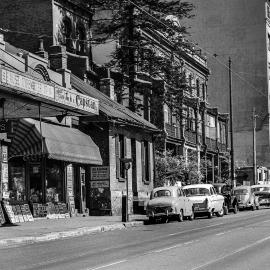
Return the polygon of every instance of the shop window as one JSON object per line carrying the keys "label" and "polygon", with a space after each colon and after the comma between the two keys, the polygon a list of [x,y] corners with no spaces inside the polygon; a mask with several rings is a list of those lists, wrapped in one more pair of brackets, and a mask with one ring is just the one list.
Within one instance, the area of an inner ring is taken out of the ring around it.
{"label": "shop window", "polygon": [[52,160],[48,160],[47,162],[46,169],[46,202],[63,202],[64,200],[63,185],[62,163],[59,161]]}
{"label": "shop window", "polygon": [[151,178],[150,175],[150,147],[149,142],[148,142],[144,140],[141,144],[142,148],[141,153],[142,151],[142,180],[145,182],[149,182]]}
{"label": "shop window", "polygon": [[10,168],[9,176],[9,180],[10,188],[9,186],[10,192],[10,199],[18,201],[25,201],[27,200],[26,195],[25,175],[25,168],[23,163],[18,162],[11,162],[9,166]]}
{"label": "shop window", "polygon": [[115,151],[116,155],[116,175],[117,179],[124,179],[125,177],[125,171],[124,164],[121,162],[120,161],[121,158],[125,158],[126,156],[126,138],[122,135],[116,135],[115,140],[115,147],[116,147]]}

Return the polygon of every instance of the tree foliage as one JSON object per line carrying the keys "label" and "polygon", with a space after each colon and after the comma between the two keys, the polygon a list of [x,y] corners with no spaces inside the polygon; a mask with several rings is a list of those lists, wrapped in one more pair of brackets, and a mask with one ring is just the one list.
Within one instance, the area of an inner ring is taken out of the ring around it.
{"label": "tree foliage", "polygon": [[165,152],[167,153],[162,153],[158,152],[155,156],[156,172],[156,177],[154,180],[154,186],[156,187],[163,186],[167,184],[172,185],[179,181],[184,185],[189,184],[195,184],[205,182],[205,176],[206,168],[211,166],[210,161],[200,160],[200,164],[198,167],[198,159],[197,155],[193,154],[189,155],[186,160],[185,156],[177,155],[173,155],[173,153],[169,151]]}
{"label": "tree foliage", "polygon": [[[187,29],[179,23],[182,18],[190,17],[193,5],[185,1],[177,0],[136,0],[132,1],[126,0],[98,0],[91,1],[96,10],[97,15],[93,22],[94,28],[94,37],[96,42],[106,43],[112,39],[118,41],[119,45],[112,53],[112,60],[106,65],[128,76],[123,79],[123,84],[128,85],[130,96],[131,109],[134,110],[134,93],[139,90],[135,82],[135,77],[138,71],[148,74],[149,78],[159,79],[165,82],[166,86],[166,95],[162,94],[161,96],[166,103],[170,101],[176,104],[179,104],[177,96],[183,92],[183,89],[187,87],[181,61],[174,56],[179,55],[185,50],[192,51],[193,47],[185,37],[187,36]],[[157,39],[163,39],[167,42],[165,51],[160,49]],[[142,31],[149,33],[155,37],[154,39],[148,38],[142,35]]]}

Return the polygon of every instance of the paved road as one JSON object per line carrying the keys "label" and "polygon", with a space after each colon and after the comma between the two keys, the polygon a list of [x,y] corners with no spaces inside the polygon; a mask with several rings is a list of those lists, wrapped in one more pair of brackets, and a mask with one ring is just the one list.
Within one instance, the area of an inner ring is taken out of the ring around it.
{"label": "paved road", "polygon": [[110,269],[125,270],[180,269],[186,269],[190,270],[205,269],[221,270],[226,269],[243,269],[248,270],[259,269],[270,269],[270,208],[257,211],[243,211],[236,215],[230,214],[221,218],[215,217],[211,219],[201,218],[194,221],[186,221],[182,223],[174,222],[166,224],[158,224],[132,228],[122,231],[115,231],[68,239],[28,245],[12,248],[0,249],[0,270],[10,269],[15,270],[47,269],[54,270],[71,269],[87,270]]}

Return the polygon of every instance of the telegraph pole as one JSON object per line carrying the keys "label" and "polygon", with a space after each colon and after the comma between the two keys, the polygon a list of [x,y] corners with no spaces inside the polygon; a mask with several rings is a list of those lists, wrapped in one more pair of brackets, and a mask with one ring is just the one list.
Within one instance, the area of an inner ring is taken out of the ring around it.
{"label": "telegraph pole", "polygon": [[252,117],[253,121],[253,174],[254,184],[257,184],[257,170],[256,153],[256,119],[257,115],[255,113],[255,106],[253,109],[253,113]]}
{"label": "telegraph pole", "polygon": [[236,184],[234,174],[235,174],[234,159],[234,151],[233,134],[233,118],[232,101],[232,80],[231,63],[231,59],[229,56],[229,89],[230,97],[229,101],[230,113],[230,132],[231,150],[231,183],[235,188]]}

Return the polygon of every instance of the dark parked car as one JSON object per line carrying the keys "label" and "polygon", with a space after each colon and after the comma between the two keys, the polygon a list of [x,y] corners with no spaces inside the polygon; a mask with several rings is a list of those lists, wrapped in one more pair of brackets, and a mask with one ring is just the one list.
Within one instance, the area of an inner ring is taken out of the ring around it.
{"label": "dark parked car", "polygon": [[270,193],[267,191],[256,191],[258,192],[254,192],[255,195],[258,199],[259,205],[262,206],[270,206]]}
{"label": "dark parked car", "polygon": [[231,209],[235,214],[238,212],[238,202],[236,197],[233,192],[233,187],[224,183],[217,183],[213,185],[217,192],[218,193],[224,196],[225,202],[224,209],[224,213],[226,216]]}

